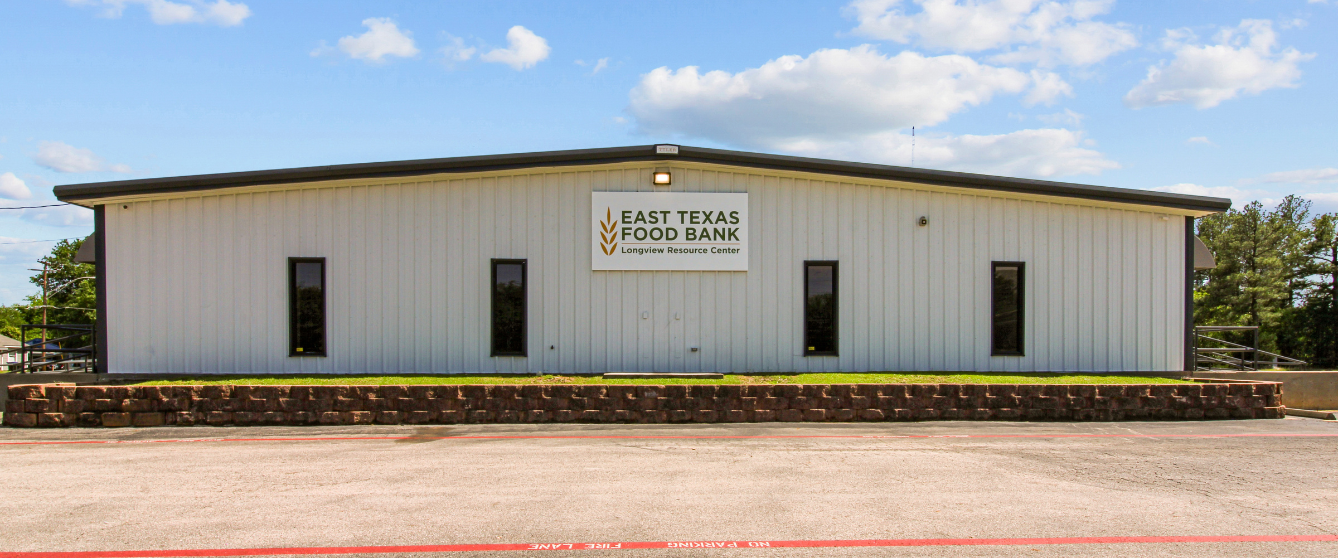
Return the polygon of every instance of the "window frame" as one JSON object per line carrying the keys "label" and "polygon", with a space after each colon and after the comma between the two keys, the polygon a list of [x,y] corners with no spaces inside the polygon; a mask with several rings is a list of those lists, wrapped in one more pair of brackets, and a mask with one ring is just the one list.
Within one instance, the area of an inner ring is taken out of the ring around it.
{"label": "window frame", "polygon": [[[1026,263],[1019,261],[992,261],[990,269],[990,299],[991,303],[989,308],[990,328],[991,356],[1025,356],[1025,338]],[[1017,325],[1018,349],[1014,351],[1001,351],[995,345],[996,339],[995,330],[996,326],[995,315],[997,304],[995,282],[997,278],[997,270],[1001,267],[1016,267],[1018,276],[1017,293]]]}
{"label": "window frame", "polygon": [[[490,351],[490,357],[528,357],[528,267],[526,259],[504,258],[492,258],[490,262],[490,281],[489,285],[490,295],[489,321]],[[497,278],[497,269],[499,264],[504,265],[520,264],[521,268],[521,333],[520,337],[521,350],[517,352],[498,352],[496,342],[497,315],[496,310],[498,301]]]}
{"label": "window frame", "polygon": [[[804,357],[815,356],[839,356],[839,262],[835,260],[804,260],[802,268],[804,286],[803,295],[802,325],[803,333],[803,353]],[[816,266],[830,266],[832,270],[832,293],[833,297],[832,320],[832,350],[826,351],[809,350],[810,345],[809,332],[809,300],[810,296],[809,273],[809,268]]]}
{"label": "window frame", "polygon": [[[328,357],[328,315],[327,274],[326,257],[288,257],[288,289],[289,293],[288,310],[289,357]],[[305,351],[295,351],[298,337],[297,307],[298,303],[296,279],[296,271],[297,265],[303,263],[319,263],[321,267],[321,304],[322,316],[321,341],[322,351]]]}

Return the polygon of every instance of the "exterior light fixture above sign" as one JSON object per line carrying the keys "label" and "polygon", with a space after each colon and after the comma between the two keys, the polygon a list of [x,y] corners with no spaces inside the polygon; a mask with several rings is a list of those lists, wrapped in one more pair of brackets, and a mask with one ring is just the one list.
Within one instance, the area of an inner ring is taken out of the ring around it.
{"label": "exterior light fixture above sign", "polygon": [[655,171],[652,176],[652,183],[657,186],[667,186],[671,184],[671,173],[668,171]]}

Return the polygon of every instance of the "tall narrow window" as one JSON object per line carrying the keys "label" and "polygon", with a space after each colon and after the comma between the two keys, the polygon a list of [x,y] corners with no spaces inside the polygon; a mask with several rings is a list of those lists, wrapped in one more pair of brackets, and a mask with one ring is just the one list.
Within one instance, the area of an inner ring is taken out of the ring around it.
{"label": "tall narrow window", "polygon": [[526,260],[498,260],[494,259],[492,265],[492,356],[526,356]]}
{"label": "tall narrow window", "polygon": [[1023,356],[1024,266],[1024,262],[992,262],[992,355]]}
{"label": "tall narrow window", "polygon": [[290,356],[326,356],[326,343],[325,326],[326,322],[325,301],[325,258],[289,258],[289,284]]}
{"label": "tall narrow window", "polygon": [[804,263],[805,283],[804,335],[805,349],[804,354],[814,356],[837,355],[837,311],[838,307],[837,286],[837,261],[809,261]]}

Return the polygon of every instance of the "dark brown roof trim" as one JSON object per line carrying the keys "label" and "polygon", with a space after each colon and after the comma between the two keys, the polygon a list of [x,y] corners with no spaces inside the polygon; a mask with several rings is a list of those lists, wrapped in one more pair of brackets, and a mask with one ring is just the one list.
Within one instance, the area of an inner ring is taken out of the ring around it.
{"label": "dark brown roof trim", "polygon": [[934,170],[682,146],[677,155],[656,153],[656,145],[432,159],[391,162],[353,164],[65,185],[54,187],[58,200],[76,203],[117,196],[158,194],[240,187],[299,183],[344,179],[391,178],[435,174],[492,171],[542,167],[587,165],[629,162],[675,160],[722,164],[761,169],[807,172],[849,177],[898,180],[912,183],[1055,196],[1213,212],[1225,211],[1232,205],[1229,199]]}

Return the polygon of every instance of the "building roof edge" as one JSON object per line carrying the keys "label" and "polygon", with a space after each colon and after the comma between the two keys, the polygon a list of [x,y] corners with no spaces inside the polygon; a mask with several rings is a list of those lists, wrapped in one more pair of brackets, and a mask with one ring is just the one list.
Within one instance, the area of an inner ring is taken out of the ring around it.
{"label": "building roof edge", "polygon": [[135,195],[146,195],[359,178],[390,178],[433,174],[666,160],[678,160],[776,170],[807,172],[859,178],[893,180],[931,185],[1077,198],[1100,201],[1146,205],[1215,213],[1230,209],[1232,200],[1221,198],[937,170],[685,146],[678,146],[678,154],[659,153],[656,145],[636,146],[350,164],[63,185],[53,188],[59,201],[85,204],[99,199]]}

